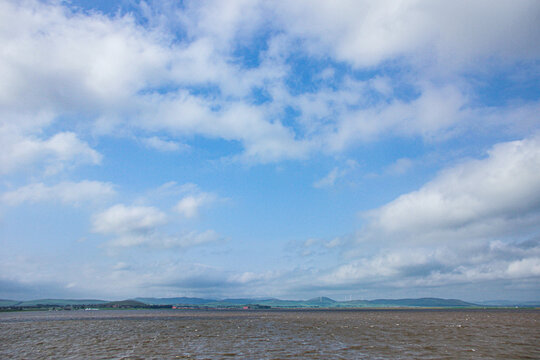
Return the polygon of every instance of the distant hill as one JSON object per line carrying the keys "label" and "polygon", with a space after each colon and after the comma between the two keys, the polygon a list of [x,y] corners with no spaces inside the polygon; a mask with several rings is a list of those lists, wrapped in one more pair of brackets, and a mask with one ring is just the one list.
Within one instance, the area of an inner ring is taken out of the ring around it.
{"label": "distant hill", "polygon": [[217,301],[216,300],[199,298],[185,297],[175,297],[173,298],[136,298],[133,300],[141,302],[148,305],[202,305]]}
{"label": "distant hill", "polygon": [[463,307],[478,306],[475,304],[456,299],[425,298],[410,299],[379,299],[368,301],[366,301],[370,304],[377,305],[398,306],[421,307]]}
{"label": "distant hill", "polygon": [[385,299],[337,301],[328,297],[316,297],[306,300],[284,300],[273,298],[265,298],[261,299],[245,298],[212,299],[189,297],[157,298],[145,298],[139,297],[133,299],[118,301],[111,301],[92,299],[42,299],[27,301],[0,299],[0,307],[14,307],[81,306],[110,307],[138,307],[178,305],[215,308],[237,308],[245,306],[254,306],[259,305],[263,307],[282,308],[388,308],[392,307],[429,308],[495,306],[512,307],[516,306],[525,307],[540,307],[540,301],[519,302],[502,300],[482,302],[478,304],[467,302],[457,299],[427,298]]}
{"label": "distant hill", "polygon": [[491,306],[499,306],[512,307],[516,306],[535,307],[540,307],[540,301],[520,301],[498,300],[491,300],[489,301],[485,301],[479,302],[480,305]]}
{"label": "distant hill", "polygon": [[81,305],[95,305],[107,303],[108,302],[103,300],[89,299],[37,299],[39,300],[24,301],[0,300],[0,307],[17,306],[25,307],[41,305],[52,306],[58,306]]}
{"label": "distant hill", "polygon": [[338,302],[328,297],[317,297],[307,300],[305,303],[322,306],[325,305],[333,305]]}
{"label": "distant hill", "polygon": [[16,304],[20,303],[20,301],[10,300],[4,299],[0,299],[0,307],[13,306]]}
{"label": "distant hill", "polygon": [[241,298],[234,298],[232,299],[228,298],[226,299],[218,301],[231,304],[235,304],[244,305],[254,304],[270,300],[275,300],[273,299],[261,299]]}
{"label": "distant hill", "polygon": [[107,302],[101,305],[105,307],[135,307],[133,308],[139,307],[143,307],[148,304],[146,304],[142,302],[134,300],[125,300],[121,301],[117,301]]}
{"label": "distant hill", "polygon": [[217,300],[212,300],[200,298],[189,298],[184,297],[180,298],[138,298],[134,299],[149,305],[188,305],[218,307],[230,307],[246,305],[259,305],[270,306],[276,308],[342,308],[365,307],[473,307],[479,305],[456,299],[424,298],[416,299],[387,299],[365,300],[337,301],[327,297],[317,297],[306,300],[282,300],[273,298],[269,299],[260,299],[240,298]]}

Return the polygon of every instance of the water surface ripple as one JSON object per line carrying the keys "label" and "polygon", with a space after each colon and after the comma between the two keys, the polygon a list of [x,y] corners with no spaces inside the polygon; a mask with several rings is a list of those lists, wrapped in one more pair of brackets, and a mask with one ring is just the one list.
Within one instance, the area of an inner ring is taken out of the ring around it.
{"label": "water surface ripple", "polygon": [[327,311],[228,311],[161,310],[134,310],[130,311],[81,311],[0,313],[0,359],[217,359],[468,359],[540,359],[540,310],[411,310],[357,311],[349,310]]}

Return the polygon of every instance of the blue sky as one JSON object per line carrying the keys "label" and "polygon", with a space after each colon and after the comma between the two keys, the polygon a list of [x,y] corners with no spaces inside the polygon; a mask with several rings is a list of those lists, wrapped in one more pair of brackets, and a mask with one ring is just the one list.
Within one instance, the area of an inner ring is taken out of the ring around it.
{"label": "blue sky", "polygon": [[450,1],[244,1],[0,1],[0,143],[0,298],[88,297],[116,299],[140,296],[269,297],[296,299],[327,295],[336,299],[433,296],[477,301],[494,299],[535,300],[540,299],[540,7],[537,1]]}

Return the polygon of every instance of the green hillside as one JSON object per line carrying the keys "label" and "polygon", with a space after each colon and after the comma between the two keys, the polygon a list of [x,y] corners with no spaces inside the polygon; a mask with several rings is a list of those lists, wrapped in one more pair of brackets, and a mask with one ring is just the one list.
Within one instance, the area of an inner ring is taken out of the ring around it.
{"label": "green hillside", "polygon": [[418,299],[379,299],[368,301],[369,304],[378,305],[394,306],[417,307],[462,307],[475,306],[475,304],[466,302],[456,299],[425,298],[420,298]]}
{"label": "green hillside", "polygon": [[14,306],[15,305],[21,302],[13,300],[0,299],[0,307]]}
{"label": "green hillside", "polygon": [[220,308],[239,308],[243,306],[281,308],[374,308],[397,307],[474,307],[479,305],[456,299],[424,298],[412,299],[387,299],[363,300],[337,301],[327,297],[317,297],[306,300],[284,300],[272,298],[263,299],[235,298],[221,300],[185,297],[176,297],[174,298],[138,298],[120,301],[109,301],[93,299],[41,299],[28,301],[0,300],[0,307],[40,307],[55,306],[59,307],[74,306],[119,307],[125,308],[158,307],[178,305],[182,306]]}
{"label": "green hillside", "polygon": [[216,301],[216,300],[198,298],[188,297],[175,297],[173,298],[136,298],[133,300],[141,302],[148,305],[198,305],[205,304]]}
{"label": "green hillside", "polygon": [[103,304],[101,304],[101,306],[106,307],[120,307],[124,308],[129,307],[135,308],[140,307],[144,307],[148,304],[138,301],[134,300],[124,300],[122,301],[117,301],[107,302]]}
{"label": "green hillside", "polygon": [[103,300],[89,299],[80,299],[74,300],[76,299],[37,299],[39,300],[23,301],[13,305],[18,306],[30,306],[45,305],[54,306],[54,305],[58,306],[81,305],[94,305],[107,303],[108,302]]}

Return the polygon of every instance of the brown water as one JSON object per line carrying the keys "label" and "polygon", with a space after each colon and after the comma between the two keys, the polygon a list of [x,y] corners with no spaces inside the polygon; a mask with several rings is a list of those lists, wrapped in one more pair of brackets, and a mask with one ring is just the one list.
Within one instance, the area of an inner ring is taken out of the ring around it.
{"label": "brown water", "polygon": [[540,359],[540,310],[415,310],[353,311],[222,311],[136,310],[130,311],[84,311],[0,313],[0,359],[228,359],[232,358],[251,359],[492,359]]}

